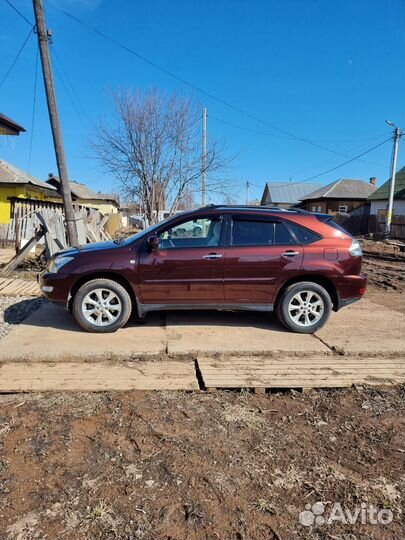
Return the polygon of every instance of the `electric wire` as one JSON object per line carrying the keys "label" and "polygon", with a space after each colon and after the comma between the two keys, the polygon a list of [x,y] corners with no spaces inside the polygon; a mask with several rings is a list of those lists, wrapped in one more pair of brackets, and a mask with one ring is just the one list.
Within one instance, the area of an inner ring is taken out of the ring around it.
{"label": "electric wire", "polygon": [[13,4],[8,0],[3,0],[24,20],[24,21],[32,27],[33,25],[33,23]]}
{"label": "electric wire", "polygon": [[293,133],[278,127],[249,112],[239,108],[219,97],[205,90],[191,82],[177,75],[172,71],[153,61],[121,42],[105,33],[97,28],[90,25],[63,9],[56,6],[53,6],[60,11],[67,17],[73,20],[88,30],[96,34],[144,62],[174,79],[200,93],[236,112],[252,119],[278,132],[288,136],[295,140],[300,141],[326,151],[346,157],[352,157],[332,149],[306,138],[297,136]]}
{"label": "electric wire", "polygon": [[[282,139],[291,140],[297,140],[294,138],[275,134],[264,131],[258,130],[244,126],[239,125],[235,123],[213,116],[207,113],[207,118],[214,120],[234,128],[241,130],[263,135]],[[356,142],[368,141],[372,141],[380,139],[381,135],[377,137],[371,137],[359,139],[311,139],[312,141],[317,142],[347,143]]]}
{"label": "electric wire", "polygon": [[53,43],[52,49],[55,59],[59,65],[59,67],[68,83],[77,102],[87,120],[91,121],[90,120],[89,116],[86,109],[83,104],[83,103],[70,78],[67,71],[64,67],[61,59]]}
{"label": "electric wire", "polygon": [[29,32],[23,43],[18,51],[16,56],[13,61],[0,83],[0,90],[3,85],[12,71],[16,64],[20,56],[28,42],[33,32],[34,28],[35,27],[32,27]]}
{"label": "electric wire", "polygon": [[334,167],[322,172],[302,180],[296,182],[292,182],[288,185],[294,185],[303,183],[314,179],[334,171],[358,159],[367,154],[391,140],[393,139],[390,137],[372,147],[360,154]]}
{"label": "electric wire", "polygon": [[[63,76],[61,71],[59,70],[58,63],[54,61],[53,65],[55,69],[56,74],[57,74],[59,79],[63,86],[68,97],[72,105],[72,106],[81,122],[84,122],[83,117],[78,108],[66,83]],[[54,57],[53,50],[52,48],[51,50],[53,58]]]}

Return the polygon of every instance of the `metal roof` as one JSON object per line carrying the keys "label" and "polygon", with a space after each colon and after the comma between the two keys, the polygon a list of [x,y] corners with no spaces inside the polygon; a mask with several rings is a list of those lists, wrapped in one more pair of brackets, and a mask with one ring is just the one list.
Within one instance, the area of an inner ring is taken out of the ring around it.
{"label": "metal roof", "polygon": [[269,204],[279,204],[283,203],[290,204],[297,204],[307,194],[318,189],[321,185],[318,183],[302,183],[300,184],[292,182],[267,182],[266,186],[269,191],[270,197]]}
{"label": "metal roof", "polygon": [[342,178],[305,195],[300,200],[312,200],[324,198],[343,199],[366,199],[377,189],[374,185],[359,179],[348,179]]}
{"label": "metal roof", "polygon": [[10,164],[5,161],[0,159],[0,184],[29,184],[33,185],[50,190],[55,190],[54,187],[32,176],[18,168]]}
{"label": "metal roof", "polygon": [[[71,189],[72,195],[78,199],[95,200],[107,200],[116,202],[118,204],[118,200],[116,196],[112,194],[108,194],[98,193],[93,191],[85,185],[74,181],[69,182]],[[47,182],[54,182],[59,186],[60,182],[59,178],[51,174]]]}
{"label": "metal roof", "polygon": [[20,131],[21,132],[25,132],[27,130],[20,125],[5,115],[1,113],[0,114],[0,135],[4,134],[7,135],[18,135]]}
{"label": "metal roof", "polygon": [[[405,166],[396,173],[394,193],[394,199],[399,200],[405,199]],[[388,180],[369,197],[369,200],[388,200],[391,178]]]}

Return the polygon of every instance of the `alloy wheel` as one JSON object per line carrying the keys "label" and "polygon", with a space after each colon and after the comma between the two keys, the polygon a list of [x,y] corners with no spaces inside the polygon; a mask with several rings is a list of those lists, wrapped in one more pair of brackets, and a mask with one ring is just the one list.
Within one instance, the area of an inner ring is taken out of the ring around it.
{"label": "alloy wheel", "polygon": [[86,320],[90,323],[97,326],[107,326],[112,324],[117,321],[122,311],[122,304],[117,294],[109,289],[102,288],[98,288],[89,292],[84,298],[82,302],[82,313]]}
{"label": "alloy wheel", "polygon": [[292,297],[288,305],[288,313],[292,321],[296,324],[303,327],[308,327],[317,323],[321,318],[324,312],[325,304],[324,306],[324,301],[318,293],[309,290],[307,291],[304,290],[297,293]]}

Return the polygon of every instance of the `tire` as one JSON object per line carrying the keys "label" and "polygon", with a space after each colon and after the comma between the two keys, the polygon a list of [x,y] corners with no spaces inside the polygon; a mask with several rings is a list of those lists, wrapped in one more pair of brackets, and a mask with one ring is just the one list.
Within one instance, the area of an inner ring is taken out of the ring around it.
{"label": "tire", "polygon": [[332,303],[330,295],[325,288],[314,282],[301,282],[290,285],[282,294],[276,308],[276,314],[284,326],[288,329],[297,333],[310,334],[315,332],[321,328],[327,321],[332,310]]}
{"label": "tire", "polygon": [[106,279],[94,279],[82,285],[76,294],[73,300],[72,312],[77,323],[86,331],[96,333],[109,333],[114,332],[123,326],[128,320],[131,314],[132,308],[132,304],[130,296],[125,288],[114,280]]}

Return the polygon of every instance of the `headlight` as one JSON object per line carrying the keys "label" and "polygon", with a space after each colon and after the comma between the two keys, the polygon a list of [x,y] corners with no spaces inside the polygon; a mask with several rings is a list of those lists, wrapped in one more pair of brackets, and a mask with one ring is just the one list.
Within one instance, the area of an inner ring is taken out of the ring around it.
{"label": "headlight", "polygon": [[350,248],[350,254],[353,256],[362,256],[362,251],[361,246],[358,240],[357,239],[353,239],[352,244]]}
{"label": "headlight", "polygon": [[62,267],[68,263],[73,260],[74,257],[66,256],[56,256],[55,258],[51,260],[47,268],[47,272],[50,273],[57,273]]}

